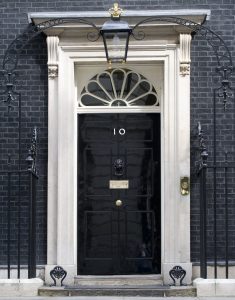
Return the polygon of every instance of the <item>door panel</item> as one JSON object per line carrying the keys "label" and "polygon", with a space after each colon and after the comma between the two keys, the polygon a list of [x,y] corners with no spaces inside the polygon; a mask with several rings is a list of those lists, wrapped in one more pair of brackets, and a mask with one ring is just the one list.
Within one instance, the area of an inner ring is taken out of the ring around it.
{"label": "door panel", "polygon": [[[87,114],[79,116],[78,124],[79,128],[78,153],[78,274],[119,274],[160,273],[161,232],[160,185],[160,114]],[[110,189],[110,180],[114,180],[115,185]],[[116,205],[117,200],[123,201],[121,206]],[[122,181],[128,182],[128,187],[123,185]]]}
{"label": "door panel", "polygon": [[84,164],[85,162],[84,171],[84,180],[85,190],[86,196],[91,195],[109,195],[111,194],[109,189],[107,189],[107,183],[110,179],[110,167],[112,164],[112,149],[107,145],[106,147],[102,147],[98,146],[94,148],[88,148],[84,149]]}
{"label": "door panel", "polygon": [[127,194],[142,195],[152,195],[152,187],[153,181],[152,183],[153,173],[152,175],[153,163],[152,165],[153,157],[152,148],[133,148],[131,149],[127,149],[127,159],[128,163],[126,167],[127,169],[127,177],[130,182],[130,187]]}
{"label": "door panel", "polygon": [[95,259],[112,258],[112,225],[111,227],[112,221],[112,212],[102,211],[86,211],[85,214],[85,237],[84,235],[85,241],[85,257],[89,259]]}

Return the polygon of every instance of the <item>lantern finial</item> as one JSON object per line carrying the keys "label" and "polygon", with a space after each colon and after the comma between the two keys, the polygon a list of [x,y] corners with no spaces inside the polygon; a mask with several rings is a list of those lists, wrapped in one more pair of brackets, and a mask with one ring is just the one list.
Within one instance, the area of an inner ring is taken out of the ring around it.
{"label": "lantern finial", "polygon": [[115,19],[119,19],[123,10],[120,8],[118,3],[114,3],[112,8],[109,9],[109,13],[111,14],[111,18]]}
{"label": "lantern finial", "polygon": [[103,38],[104,45],[106,57],[109,64],[114,63],[121,63],[126,62],[126,59],[128,50],[129,38],[132,33],[132,29],[126,21],[121,20],[120,16],[122,12],[122,8],[119,8],[118,3],[114,3],[114,6],[108,11],[111,15],[111,20],[108,20],[105,22],[100,30],[100,34]]}

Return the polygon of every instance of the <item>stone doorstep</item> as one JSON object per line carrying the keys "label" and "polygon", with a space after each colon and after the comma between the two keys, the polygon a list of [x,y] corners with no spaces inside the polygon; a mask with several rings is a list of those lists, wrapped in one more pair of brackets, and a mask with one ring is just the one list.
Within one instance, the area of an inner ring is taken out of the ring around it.
{"label": "stone doorstep", "polygon": [[78,275],[74,277],[74,285],[85,286],[101,286],[112,285],[117,286],[132,285],[139,285],[143,286],[148,285],[163,285],[162,275],[155,274],[153,275],[144,275],[146,276],[140,275],[97,275],[99,276],[93,275]]}
{"label": "stone doorstep", "polygon": [[37,296],[38,294],[38,289],[43,286],[44,282],[40,279],[38,278],[35,278],[31,279],[0,279],[0,296],[3,297],[33,296]]}
{"label": "stone doorstep", "polygon": [[106,286],[82,286],[58,287],[44,287],[39,289],[39,296],[129,296],[162,297],[166,296],[167,297],[175,296],[188,297],[196,297],[196,290],[194,287],[190,286],[174,287],[158,285],[152,286],[154,285],[141,287],[139,286]]}
{"label": "stone doorstep", "polygon": [[235,279],[206,279],[198,278],[193,281],[193,285],[197,290],[197,296],[202,297],[220,297],[224,296],[225,297],[230,297],[235,296]]}

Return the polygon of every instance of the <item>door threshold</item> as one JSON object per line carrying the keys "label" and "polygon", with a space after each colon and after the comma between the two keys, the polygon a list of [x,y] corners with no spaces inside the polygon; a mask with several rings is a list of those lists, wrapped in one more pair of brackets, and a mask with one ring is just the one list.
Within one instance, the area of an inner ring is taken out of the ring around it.
{"label": "door threshold", "polygon": [[127,275],[129,274],[121,275],[79,275],[79,274],[74,277],[79,278],[97,278],[115,278],[144,278],[142,277],[149,278],[157,278],[161,279],[162,277],[162,275],[160,274],[141,274]]}
{"label": "door threshold", "polygon": [[163,285],[162,275],[160,274],[140,274],[138,275],[79,275],[75,276],[74,281],[75,285],[90,286],[125,286],[138,285],[142,286],[151,285]]}

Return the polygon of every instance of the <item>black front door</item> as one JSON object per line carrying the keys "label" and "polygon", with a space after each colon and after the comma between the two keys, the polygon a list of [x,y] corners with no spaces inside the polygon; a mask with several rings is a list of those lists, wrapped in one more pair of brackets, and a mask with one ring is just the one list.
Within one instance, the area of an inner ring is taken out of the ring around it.
{"label": "black front door", "polygon": [[79,151],[78,156],[78,274],[100,275],[105,274],[143,274],[160,273],[161,251],[161,233],[160,188],[161,184],[160,175],[160,114],[87,114],[78,116],[79,136],[78,147]]}

